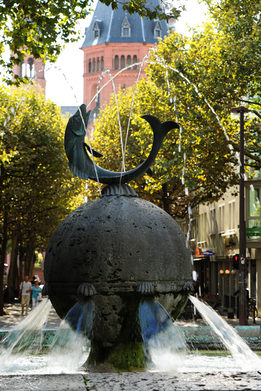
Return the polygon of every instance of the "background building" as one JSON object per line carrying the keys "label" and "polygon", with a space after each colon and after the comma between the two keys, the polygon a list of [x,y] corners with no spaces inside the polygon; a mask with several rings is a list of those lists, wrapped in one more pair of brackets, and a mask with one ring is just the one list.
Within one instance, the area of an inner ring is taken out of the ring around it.
{"label": "background building", "polygon": [[32,55],[27,55],[24,59],[24,61],[18,65],[14,66],[13,70],[13,74],[22,77],[26,77],[31,81],[33,81],[36,87],[40,87],[41,89],[43,94],[45,95],[46,86],[45,73],[45,66],[41,59],[34,59]]}
{"label": "background building", "polygon": [[[235,195],[240,190],[236,187],[227,192],[218,202],[206,205],[200,205],[193,213],[191,236],[191,246],[194,256],[194,267],[197,273],[198,279],[199,293],[214,306],[219,305],[224,312],[234,314],[238,314],[238,259],[233,256],[239,254],[239,196]],[[260,206],[261,194],[261,173],[257,173],[256,178],[250,181],[245,181],[245,216],[247,231],[246,246],[246,250],[248,274],[248,279],[247,283],[249,296],[257,301],[257,307],[260,314],[261,312],[261,210]]]}
{"label": "background building", "polygon": [[[83,77],[84,89],[84,103],[88,105],[97,91],[97,87],[101,88],[104,85],[118,72],[128,66],[132,66],[127,70],[121,73],[114,80],[116,91],[120,87],[123,89],[135,84],[139,72],[139,68],[136,63],[141,62],[151,47],[167,34],[168,28],[166,21],[150,20],[147,18],[143,18],[137,14],[129,14],[123,10],[123,5],[119,3],[118,9],[112,10],[111,6],[98,2],[89,26],[85,31],[85,38],[82,48],[84,55],[84,73]],[[108,102],[113,91],[113,85],[110,81],[108,84],[91,104],[89,108],[97,114],[101,106]],[[148,4],[154,8],[159,4],[159,0],[151,0]],[[144,69],[142,70],[140,77],[145,77]]]}

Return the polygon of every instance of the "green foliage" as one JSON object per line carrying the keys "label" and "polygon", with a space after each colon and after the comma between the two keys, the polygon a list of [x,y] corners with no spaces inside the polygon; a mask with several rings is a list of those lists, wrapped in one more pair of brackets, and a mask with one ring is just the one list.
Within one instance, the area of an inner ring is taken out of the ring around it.
{"label": "green foliage", "polygon": [[[257,169],[261,168],[260,149],[260,104],[259,49],[256,50],[256,57],[253,61],[253,48],[250,42],[253,37],[258,45],[257,31],[261,30],[249,5],[247,19],[252,22],[252,28],[247,28],[239,41],[233,41],[236,27],[232,12],[227,12],[221,22],[216,14],[216,20],[206,24],[200,31],[195,31],[190,39],[174,32],[164,39],[150,54],[146,80],[141,81],[137,88],[130,125],[126,154],[126,169],[135,167],[146,158],[152,142],[152,133],[149,126],[139,117],[145,114],[156,115],[162,122],[169,119],[176,120],[181,126],[182,132],[174,131],[169,133],[152,169],[154,175],[140,178],[134,186],[142,196],[164,208],[170,214],[182,217],[186,214],[188,205],[194,207],[203,202],[218,200],[230,186],[238,183],[238,161],[236,153],[239,149],[239,121],[231,117],[231,107],[246,103],[251,111],[245,122],[246,157],[247,164]],[[114,100],[98,117],[95,133],[95,149],[102,151],[107,160],[101,163],[114,170],[120,170],[122,157],[120,142],[117,109]],[[123,132],[126,132],[133,91],[129,90],[118,95],[119,109]],[[249,50],[244,48],[244,38],[249,46]],[[233,27],[229,37],[229,24]],[[254,2],[252,8],[256,10]]]}
{"label": "green foliage", "polygon": [[7,217],[8,231],[8,237],[18,236],[20,245],[27,247],[28,243],[33,244],[33,248],[45,247],[52,232],[60,221],[77,205],[83,200],[84,185],[82,181],[72,176],[67,165],[67,160],[63,148],[63,137],[65,122],[56,106],[41,95],[27,87],[16,89],[0,89],[0,116],[1,156],[8,156],[8,159],[1,159],[1,168],[0,183],[1,199],[0,226],[2,231],[4,216]]}
{"label": "green foliage", "polygon": [[[237,180],[229,161],[234,161],[221,128],[213,131],[202,115],[204,122],[194,130],[191,126],[192,121],[196,122],[193,113],[188,111],[184,107],[179,122],[183,126],[181,150],[179,148],[179,131],[175,129],[169,132],[152,168],[152,176],[146,175],[131,185],[135,188],[142,197],[159,205],[172,215],[181,216],[187,213],[186,203],[195,206],[200,202],[219,198],[226,189],[227,184]],[[144,80],[139,83],[137,88],[130,125],[126,154],[126,170],[135,167],[145,160],[151,148],[153,135],[150,126],[140,116],[148,113],[154,115],[162,121],[171,119],[175,120],[172,104],[169,103],[169,95],[165,89],[157,86],[154,82]],[[94,138],[94,148],[103,152],[104,157],[98,163],[104,167],[116,171],[120,171],[122,158],[119,133],[119,129],[116,105],[111,102],[111,106],[104,109],[96,123]],[[123,132],[123,140],[125,140],[129,111],[131,105],[133,90],[126,92],[120,92],[118,99],[120,115]],[[185,186],[191,189],[189,194],[185,195]],[[184,152],[186,153],[185,174],[184,173]],[[182,118],[186,112],[189,117]],[[93,190],[93,184],[88,187]],[[183,177],[185,185],[181,182]],[[209,129],[208,134],[205,129]]]}
{"label": "green foliage", "polygon": [[[75,28],[76,24],[80,19],[84,19],[90,13],[92,6],[92,0],[23,0],[19,1],[13,0],[3,0],[0,4],[0,31],[1,35],[0,50],[0,63],[9,73],[9,77],[5,80],[10,83],[12,82],[11,74],[13,65],[21,63],[25,55],[29,54],[36,58],[40,58],[44,61],[55,61],[63,47],[64,43],[71,42],[79,39],[79,31]],[[146,5],[146,1],[129,0],[124,3],[124,9],[130,13],[138,12],[141,16],[147,16],[153,19],[157,17],[162,18],[167,18],[167,13],[160,8],[152,9]],[[12,54],[10,61],[6,62],[2,57],[5,47],[9,48]],[[118,8],[118,1],[112,0],[100,0],[107,5],[112,5],[112,8]],[[168,14],[177,17],[181,11],[180,7],[169,9]]]}

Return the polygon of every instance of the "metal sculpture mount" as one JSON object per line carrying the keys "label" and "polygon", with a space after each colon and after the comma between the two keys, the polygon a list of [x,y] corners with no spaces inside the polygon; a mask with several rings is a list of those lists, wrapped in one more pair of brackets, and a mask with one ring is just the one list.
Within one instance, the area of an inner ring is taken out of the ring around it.
{"label": "metal sculpture mount", "polygon": [[155,117],[151,115],[146,115],[142,116],[150,125],[154,134],[153,144],[149,155],[145,161],[137,167],[126,172],[113,172],[105,169],[95,164],[90,154],[96,157],[102,156],[101,154],[92,149],[84,142],[90,111],[86,112],[86,105],[82,104],[74,115],[69,119],[65,133],[65,149],[67,157],[69,161],[69,167],[74,174],[83,179],[91,179],[106,184],[111,184],[126,183],[139,177],[145,173],[154,162],[158,152],[167,133],[172,129],[180,127],[175,121],[167,121],[162,123]]}
{"label": "metal sculpture mount", "polygon": [[[185,236],[173,218],[160,208],[149,202],[138,197],[134,189],[124,183],[135,178],[145,172],[154,160],[166,133],[172,128],[179,126],[171,121],[162,123],[153,116],[144,117],[150,123],[154,133],[154,143],[149,157],[139,167],[123,174],[120,184],[121,173],[110,172],[96,166],[100,182],[110,184],[102,190],[102,196],[79,207],[63,220],[51,238],[46,253],[44,271],[46,284],[45,288],[54,307],[61,318],[74,313],[74,307],[79,312],[79,307],[90,312],[84,327],[80,326],[80,330],[85,332],[91,342],[91,349],[87,364],[93,366],[104,365],[124,370],[145,366],[147,357],[143,348],[144,337],[142,331],[141,312],[153,303],[155,298],[170,312],[174,319],[180,314],[192,289],[192,275],[191,254],[186,245]],[[79,177],[96,179],[94,164],[85,149],[84,136],[89,114],[85,114],[85,106],[81,105],[79,113],[69,120],[66,130],[65,145],[70,167]],[[79,329],[78,320],[71,317],[70,322],[73,328]]]}

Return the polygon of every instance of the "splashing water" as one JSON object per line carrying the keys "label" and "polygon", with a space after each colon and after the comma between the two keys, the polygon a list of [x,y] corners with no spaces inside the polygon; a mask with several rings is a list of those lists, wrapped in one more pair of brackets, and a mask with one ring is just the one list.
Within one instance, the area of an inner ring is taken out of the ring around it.
{"label": "splashing water", "polygon": [[236,363],[243,366],[244,369],[259,370],[261,369],[261,361],[259,357],[254,353],[244,341],[237,333],[233,327],[226,323],[224,319],[213,310],[210,306],[193,296],[189,296],[189,298],[193,304],[200,313],[204,320],[210,325],[212,329],[215,333],[221,340],[225,346],[230,352],[232,356]]}
{"label": "splashing water", "polygon": [[185,341],[181,328],[173,323],[170,316],[161,305],[155,302],[151,299],[146,300],[140,304],[139,312],[141,328],[146,351],[151,361],[149,370],[158,372],[193,373],[191,372],[202,373],[216,373],[220,372],[230,374],[245,371],[259,371],[261,368],[261,360],[248,346],[232,327],[225,322],[212,308],[190,295],[190,299],[205,320],[211,327],[214,332],[218,335],[225,346],[231,354],[226,356],[213,355],[209,356],[202,355],[197,351],[188,352]]}
{"label": "splashing water", "polygon": [[185,339],[179,327],[174,324],[173,323],[170,316],[163,307],[152,299],[146,299],[140,304],[139,311],[139,316],[143,340],[145,345],[145,349],[154,367],[160,370],[166,370],[166,362],[170,362],[170,368],[168,365],[168,369],[177,367],[178,362],[184,361],[186,349]]}
{"label": "splashing water", "polygon": [[[69,312],[68,317],[69,321],[65,319],[61,323],[49,348],[44,351],[42,349],[43,335],[45,330],[44,327],[47,321],[50,310],[52,306],[50,301],[46,297],[26,318],[11,330],[1,343],[2,347],[0,354],[0,375],[25,374],[48,374],[71,373],[79,372],[79,368],[83,365],[87,358],[89,353],[88,342],[85,334],[92,323],[92,313],[89,312],[91,307],[90,303],[82,305],[75,305]],[[74,320],[77,313],[78,319],[76,323],[76,332],[69,326]]]}
{"label": "splashing water", "polygon": [[93,318],[94,304],[92,300],[88,300],[83,302],[82,301],[78,301],[68,312],[65,318],[65,320],[71,327],[74,330],[78,333],[80,332],[88,336],[90,333],[92,328],[93,322]]}
{"label": "splashing water", "polygon": [[89,350],[86,336],[82,333],[78,333],[71,329],[69,323],[65,320],[63,320],[60,325],[59,329],[57,331],[54,339],[50,348],[50,351],[46,357],[46,361],[45,362],[47,371],[51,370],[51,373],[74,373],[78,371],[80,367],[84,364],[87,359],[89,354]]}
{"label": "splashing water", "polygon": [[50,301],[45,297],[40,304],[32,311],[17,325],[9,332],[2,342],[3,347],[7,356],[13,353],[19,353],[25,351],[37,353],[41,352],[42,346],[42,331],[44,326],[47,321],[50,310],[52,305]]}

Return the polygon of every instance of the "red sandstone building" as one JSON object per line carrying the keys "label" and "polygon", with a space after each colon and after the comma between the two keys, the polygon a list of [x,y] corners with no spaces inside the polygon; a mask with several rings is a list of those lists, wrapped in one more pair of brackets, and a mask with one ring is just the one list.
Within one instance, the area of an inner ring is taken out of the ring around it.
{"label": "red sandstone building", "polygon": [[42,91],[42,92],[45,96],[46,83],[45,76],[45,68],[44,64],[41,59],[34,59],[31,55],[27,55],[24,59],[24,61],[18,65],[15,65],[13,69],[13,73],[14,75],[18,75],[21,77],[26,77],[31,81],[33,81],[36,86],[39,86]]}
{"label": "red sandstone building", "polygon": [[[122,4],[119,4],[119,8],[115,10],[105,4],[98,2],[89,27],[85,31],[85,38],[82,48],[84,55],[84,73],[83,77],[84,89],[84,102],[96,115],[103,104],[108,102],[113,91],[113,85],[110,81],[93,102],[92,100],[97,91],[97,87],[101,88],[104,85],[109,81],[111,77],[127,66],[131,66],[128,69],[120,73],[114,80],[116,91],[120,87],[123,89],[135,84],[139,71],[139,65],[135,65],[143,60],[144,56],[148,53],[149,49],[157,42],[159,37],[163,37],[167,34],[168,26],[165,21],[151,20],[147,18],[143,18],[137,14],[129,14],[123,10]],[[151,0],[146,3],[153,8],[160,4],[158,0]],[[144,69],[139,77],[145,77]]]}

